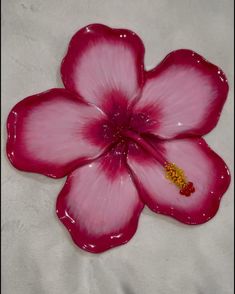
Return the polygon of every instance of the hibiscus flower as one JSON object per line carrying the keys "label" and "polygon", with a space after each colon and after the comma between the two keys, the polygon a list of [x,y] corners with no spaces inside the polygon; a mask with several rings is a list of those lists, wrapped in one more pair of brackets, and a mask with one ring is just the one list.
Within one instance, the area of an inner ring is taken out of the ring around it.
{"label": "hibiscus flower", "polygon": [[57,199],[56,211],[59,218],[69,231],[75,243],[81,248],[91,252],[98,253],[127,242],[135,233],[141,211],[145,205],[155,212],[168,215],[186,224],[201,224],[212,218],[217,212],[221,198],[228,187],[230,180],[228,168],[222,159],[212,151],[201,136],[212,130],[217,123],[228,92],[228,82],[222,70],[191,50],[182,49],[172,52],[158,65],[150,71],[144,70],[144,45],[136,33],[123,29],[113,29],[100,24],[92,24],[78,31],[73,37],[61,66],[61,74],[65,89],[57,88],[25,98],[14,107],[9,115],[7,123],[8,133],[7,154],[12,164],[17,168],[24,171],[39,173],[55,178],[68,176],[65,184]]}

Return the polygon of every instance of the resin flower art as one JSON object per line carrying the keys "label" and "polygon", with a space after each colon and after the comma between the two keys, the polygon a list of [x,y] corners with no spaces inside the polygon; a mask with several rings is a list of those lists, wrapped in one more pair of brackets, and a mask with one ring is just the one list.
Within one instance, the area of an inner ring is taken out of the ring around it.
{"label": "resin flower art", "polygon": [[58,217],[68,230],[76,244],[81,248],[90,252],[98,253],[127,242],[135,233],[141,211],[145,205],[155,212],[170,216],[186,224],[201,224],[212,218],[217,212],[221,198],[230,184],[230,174],[224,161],[210,148],[202,137],[215,127],[228,93],[228,84],[223,71],[193,51],[185,49],[177,50],[168,54],[163,61],[150,71],[144,69],[144,45],[136,33],[123,29],[113,29],[100,24],[92,24],[78,31],[72,38],[61,66],[61,75],[65,88],[55,88],[26,98],[18,103],[10,112],[7,123],[8,134],[7,155],[12,164],[20,170],[42,174],[55,178],[68,177],[57,199],[56,210]]}

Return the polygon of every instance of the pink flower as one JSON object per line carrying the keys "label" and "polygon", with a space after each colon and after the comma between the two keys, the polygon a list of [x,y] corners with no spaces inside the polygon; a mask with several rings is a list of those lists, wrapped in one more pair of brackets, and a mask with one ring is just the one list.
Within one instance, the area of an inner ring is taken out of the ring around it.
{"label": "pink flower", "polygon": [[98,24],[92,24],[78,31],[73,37],[61,67],[61,74],[65,89],[53,89],[26,98],[17,104],[10,112],[7,123],[8,132],[7,153],[12,164],[17,168],[24,171],[39,173],[56,178],[68,176],[67,180],[57,199],[57,215],[69,231],[75,243],[84,250],[97,253],[127,242],[136,231],[139,216],[145,204],[153,211],[170,216],[186,224],[200,224],[206,222],[216,214],[222,196],[230,184],[229,170],[223,160],[211,150],[201,136],[212,130],[216,125],[228,92],[227,80],[222,70],[207,61],[195,52],[184,49],[172,52],[158,65],[152,70],[144,71],[144,45],[136,34],[128,30],[111,28]]}

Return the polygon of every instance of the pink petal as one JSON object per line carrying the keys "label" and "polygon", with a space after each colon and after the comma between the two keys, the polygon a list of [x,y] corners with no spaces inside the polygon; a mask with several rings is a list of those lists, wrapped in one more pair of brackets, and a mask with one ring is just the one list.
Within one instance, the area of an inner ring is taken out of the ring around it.
{"label": "pink petal", "polygon": [[137,191],[125,166],[122,157],[123,152],[122,147],[117,149],[113,149],[110,153],[100,159],[78,169],[73,172],[69,177],[57,200],[57,213],[59,218],[69,231],[75,243],[81,248],[94,253],[98,253],[127,242],[135,233],[137,226],[139,215],[144,205],[140,200]]}
{"label": "pink petal", "polygon": [[119,92],[120,96],[124,96],[128,99],[131,99],[138,95],[139,89],[142,85],[143,81],[143,69],[144,47],[142,42],[136,34],[128,30],[122,29],[112,29],[106,26],[99,24],[92,24],[78,31],[72,38],[66,55],[62,63],[61,69],[62,79],[66,88],[80,95],[89,102],[93,103],[102,108],[109,98],[110,93]]}
{"label": "pink petal", "polygon": [[64,89],[53,89],[46,92],[28,97],[17,104],[12,110],[9,115],[7,123],[8,133],[7,154],[12,164],[17,168],[21,170],[40,173],[53,177],[62,177],[74,169],[88,159],[99,154],[103,148],[99,145],[94,145],[86,136],[86,129],[83,127],[93,118],[103,117],[104,115],[94,107],[89,106]]}
{"label": "pink petal", "polygon": [[206,222],[215,215],[218,209],[222,195],[224,194],[230,183],[230,175],[227,167],[223,160],[214,152],[213,152],[202,138],[197,138],[193,139],[185,139],[156,142],[152,142],[157,150],[163,150],[165,156],[168,162],[175,163],[178,167],[183,169],[188,181],[192,181],[196,191],[187,197],[179,193],[179,188],[165,177],[165,171],[163,167],[151,158],[131,151],[128,156],[128,162],[135,175],[137,185],[143,200],[153,211],[171,216],[182,222],[189,224],[198,224]]}
{"label": "pink petal", "polygon": [[228,86],[226,78],[221,69],[205,60],[204,58],[193,51],[182,49],[171,53],[154,69],[146,73],[146,82],[144,86],[142,96],[135,108],[135,116],[139,113],[145,113],[146,108],[151,109],[154,114],[151,113],[151,128],[149,131],[163,138],[167,138],[180,137],[188,135],[202,135],[208,133],[216,124],[218,120],[228,92]]}

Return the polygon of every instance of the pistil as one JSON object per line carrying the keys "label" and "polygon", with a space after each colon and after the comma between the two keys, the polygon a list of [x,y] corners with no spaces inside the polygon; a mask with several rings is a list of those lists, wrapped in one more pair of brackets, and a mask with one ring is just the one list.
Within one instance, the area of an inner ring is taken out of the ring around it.
{"label": "pistil", "polygon": [[185,175],[183,170],[179,168],[176,164],[172,163],[166,163],[164,167],[166,172],[166,178],[176,185],[180,190],[180,194],[188,197],[189,196],[195,191],[195,189],[192,182],[188,182]]}
{"label": "pistil", "polygon": [[192,182],[188,181],[184,173],[184,171],[175,164],[167,161],[163,154],[158,151],[149,143],[146,140],[136,133],[130,130],[125,130],[123,134],[124,135],[131,139],[144,149],[146,151],[158,162],[164,167],[165,171],[165,177],[179,188],[179,193],[187,197],[191,195],[191,193],[195,193],[195,189],[194,186]]}
{"label": "pistil", "polygon": [[141,136],[134,132],[129,130],[125,130],[123,133],[123,135],[124,135],[131,139],[144,149],[146,151],[153,156],[153,158],[159,162],[163,167],[167,162],[163,155],[159,152],[150,144],[143,138]]}

